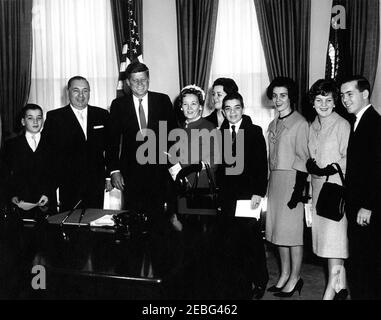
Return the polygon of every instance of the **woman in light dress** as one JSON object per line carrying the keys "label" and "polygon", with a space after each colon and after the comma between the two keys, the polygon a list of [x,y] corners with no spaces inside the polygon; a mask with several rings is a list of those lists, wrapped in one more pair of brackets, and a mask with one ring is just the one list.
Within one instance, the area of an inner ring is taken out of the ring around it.
{"label": "woman in light dress", "polygon": [[346,154],[350,132],[350,124],[334,110],[339,97],[339,89],[334,81],[321,79],[314,83],[309,92],[310,101],[317,114],[310,127],[308,143],[308,148],[310,157],[307,162],[307,170],[311,174],[312,192],[312,237],[313,251],[317,256],[328,259],[328,282],[323,297],[326,300],[345,298],[347,293],[345,279],[344,259],[348,258],[347,221],[345,216],[338,222],[320,216],[316,214],[316,205],[321,188],[328,175],[330,182],[342,184],[340,177],[336,169],[330,164],[335,163],[339,164],[344,174],[346,167]]}
{"label": "woman in light dress", "polygon": [[273,80],[267,90],[267,97],[273,101],[277,113],[275,118],[269,125],[268,133],[269,155],[269,166],[270,172],[268,194],[268,205],[266,217],[266,239],[278,247],[281,271],[277,283],[267,290],[279,297],[291,297],[295,291],[301,292],[303,281],[300,276],[303,253],[303,220],[304,216],[303,193],[308,174],[305,165],[308,154],[307,144],[308,132],[308,123],[301,114],[295,110],[297,95],[296,84],[291,78],[279,77]]}

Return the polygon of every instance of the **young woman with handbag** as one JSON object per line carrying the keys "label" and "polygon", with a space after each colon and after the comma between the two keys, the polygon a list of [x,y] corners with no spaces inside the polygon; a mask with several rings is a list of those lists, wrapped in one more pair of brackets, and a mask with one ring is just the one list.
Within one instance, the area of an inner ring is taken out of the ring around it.
{"label": "young woman with handbag", "polygon": [[344,261],[348,256],[347,221],[345,216],[337,215],[341,212],[328,213],[329,205],[334,203],[325,191],[335,189],[340,191],[343,182],[338,170],[337,164],[345,174],[346,164],[346,155],[350,130],[350,124],[334,110],[339,97],[339,89],[334,81],[321,79],[314,83],[309,92],[309,99],[317,115],[310,127],[308,143],[308,148],[310,157],[307,161],[306,168],[311,175],[312,191],[312,237],[313,251],[317,256],[328,259],[328,282],[323,296],[323,300],[331,300],[346,296],[346,281],[344,265]]}

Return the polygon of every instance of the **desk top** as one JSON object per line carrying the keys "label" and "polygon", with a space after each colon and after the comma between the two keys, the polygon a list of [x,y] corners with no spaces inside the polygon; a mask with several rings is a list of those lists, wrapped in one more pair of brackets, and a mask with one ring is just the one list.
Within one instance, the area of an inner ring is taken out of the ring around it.
{"label": "desk top", "polygon": [[176,249],[178,241],[172,241],[173,236],[178,236],[170,228],[151,233],[131,232],[127,233],[122,230],[111,228],[88,227],[89,222],[105,214],[119,213],[122,211],[88,209],[83,217],[81,225],[77,225],[81,209],[74,213],[64,226],[59,225],[67,213],[62,213],[48,218],[48,223],[36,224],[29,228],[19,221],[7,222],[0,222],[3,232],[0,238],[0,248],[7,247],[7,252],[13,256],[0,258],[0,270],[2,266],[2,259],[21,264],[30,271],[34,265],[40,265],[46,268],[47,276],[78,277],[87,278],[106,279],[126,282],[130,284],[159,285],[173,273],[181,259],[180,249]]}

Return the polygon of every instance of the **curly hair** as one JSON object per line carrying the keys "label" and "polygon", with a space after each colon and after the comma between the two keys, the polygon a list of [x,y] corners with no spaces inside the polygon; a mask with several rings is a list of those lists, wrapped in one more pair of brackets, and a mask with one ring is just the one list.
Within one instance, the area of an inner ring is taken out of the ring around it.
{"label": "curly hair", "polygon": [[179,105],[180,109],[183,103],[183,98],[184,98],[186,94],[193,94],[197,96],[199,103],[202,106],[204,106],[205,101],[203,92],[193,87],[186,87],[180,92],[179,99]]}
{"label": "curly hair", "polygon": [[330,93],[331,93],[335,103],[336,104],[339,98],[340,94],[340,92],[337,83],[332,79],[319,79],[312,85],[309,91],[308,96],[310,102],[313,106],[315,98],[319,95],[326,96]]}

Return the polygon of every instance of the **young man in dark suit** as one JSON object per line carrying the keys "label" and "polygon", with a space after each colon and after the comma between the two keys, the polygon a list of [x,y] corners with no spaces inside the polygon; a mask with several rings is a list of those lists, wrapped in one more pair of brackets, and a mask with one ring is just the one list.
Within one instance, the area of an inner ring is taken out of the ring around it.
{"label": "young man in dark suit", "polygon": [[47,206],[49,203],[52,210],[54,210],[55,204],[55,191],[51,182],[52,180],[50,166],[52,158],[44,136],[40,132],[43,125],[43,111],[41,107],[35,104],[27,104],[22,110],[21,123],[25,130],[25,133],[10,140],[6,144],[4,151],[4,161],[6,169],[7,193],[11,202],[15,205],[21,205],[21,201],[36,204],[41,207]]}
{"label": "young man in dark suit", "polygon": [[[171,101],[167,95],[160,93],[148,91],[149,87],[149,71],[146,65],[137,61],[130,64],[126,70],[126,81],[132,93],[113,100],[110,111],[110,119],[108,145],[108,149],[106,154],[112,185],[118,189],[124,191],[124,201],[126,209],[132,209],[145,214],[152,220],[161,217],[166,196],[166,187],[170,178],[165,164],[159,164],[160,156],[169,150],[159,146],[159,123],[166,124],[168,132],[176,126],[175,116]],[[139,148],[144,142],[138,136],[144,136],[145,128],[156,135],[154,155],[155,159],[150,163],[144,163],[137,153]],[[163,136],[167,142],[167,132],[161,132]]]}
{"label": "young man in dark suit", "polygon": [[368,80],[361,76],[351,76],[342,81],[341,92],[342,101],[348,112],[356,116],[356,120],[353,125],[348,143],[346,177],[347,193],[346,212],[348,220],[349,258],[348,276],[351,299],[381,299],[381,117],[370,103],[371,90]]}
{"label": "young man in dark suit", "polygon": [[[222,133],[222,154],[224,160],[217,173],[223,222],[222,227],[222,236],[227,239],[227,252],[231,252],[234,265],[239,261],[242,270],[235,270],[247,277],[247,282],[254,285],[256,298],[262,298],[268,279],[268,274],[263,239],[261,235],[259,220],[252,218],[235,217],[236,205],[238,200],[250,200],[252,209],[258,208],[267,190],[267,179],[268,171],[266,145],[265,140],[260,127],[252,124],[250,117],[243,115],[243,97],[237,92],[226,95],[223,101],[223,111],[228,122],[224,122],[220,129]],[[233,165],[226,160],[229,152],[237,159]],[[242,172],[227,172],[235,166],[243,168]],[[228,138],[231,144],[225,142]]]}
{"label": "young man in dark suit", "polygon": [[80,76],[75,76],[68,81],[67,90],[70,103],[65,107],[54,110],[48,112],[43,132],[47,137],[49,145],[54,155],[56,184],[59,190],[60,211],[70,210],[76,206],[80,208],[102,208],[106,175],[104,154],[106,142],[106,126],[108,122],[108,111],[100,108],[88,105],[90,94],[90,87],[88,81]]}

